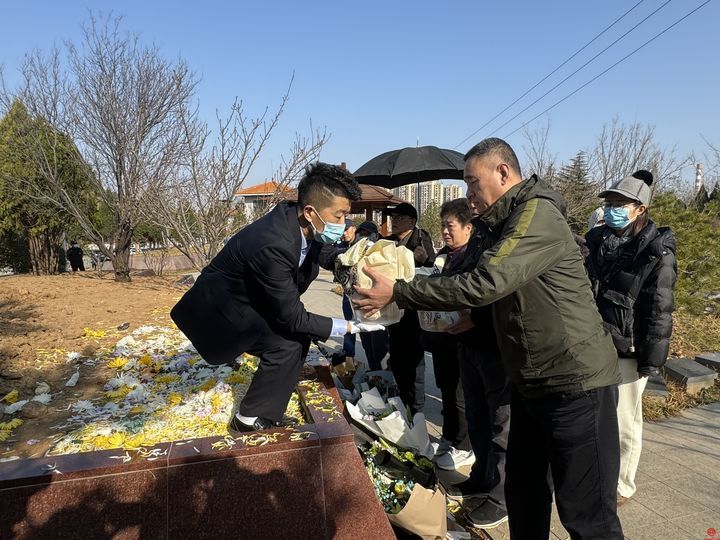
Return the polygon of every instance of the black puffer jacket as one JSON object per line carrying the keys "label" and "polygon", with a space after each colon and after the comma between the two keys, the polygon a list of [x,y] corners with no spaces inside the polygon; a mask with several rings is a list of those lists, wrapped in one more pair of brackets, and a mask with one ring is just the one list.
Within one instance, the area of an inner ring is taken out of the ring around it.
{"label": "black puffer jacket", "polygon": [[616,247],[611,258],[606,255],[610,245],[618,240],[608,226],[597,227],[589,231],[586,237],[589,253],[586,263],[599,311],[606,327],[610,332],[619,356],[637,358],[639,372],[644,375],[652,374],[665,364],[669,349],[669,339],[672,333],[672,314],[674,307],[674,290],[677,273],[675,254],[675,238],[670,228],[657,228],[651,220],[638,235]]}

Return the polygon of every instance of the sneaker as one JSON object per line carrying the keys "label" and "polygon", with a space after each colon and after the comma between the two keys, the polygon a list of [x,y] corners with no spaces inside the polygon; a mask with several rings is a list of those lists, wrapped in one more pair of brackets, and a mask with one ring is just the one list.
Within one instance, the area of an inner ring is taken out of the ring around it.
{"label": "sneaker", "polygon": [[497,527],[508,520],[507,511],[499,506],[491,500],[487,499],[479,506],[469,513],[467,517],[468,521],[476,527],[483,529],[489,529]]}
{"label": "sneaker", "polygon": [[449,499],[459,501],[463,501],[464,499],[477,498],[487,498],[489,489],[478,486],[476,483],[469,479],[463,481],[456,484],[452,484],[449,488],[446,489],[446,493]]}
{"label": "sneaker", "polygon": [[472,465],[475,461],[475,457],[472,450],[467,451],[459,450],[451,446],[447,452],[441,455],[435,460],[438,467],[444,470],[456,470],[461,467],[467,465]]}
{"label": "sneaker", "polygon": [[[435,449],[435,458],[447,453],[452,447],[452,445],[450,441],[444,438],[441,438],[439,443]],[[433,444],[434,448],[436,446]]]}

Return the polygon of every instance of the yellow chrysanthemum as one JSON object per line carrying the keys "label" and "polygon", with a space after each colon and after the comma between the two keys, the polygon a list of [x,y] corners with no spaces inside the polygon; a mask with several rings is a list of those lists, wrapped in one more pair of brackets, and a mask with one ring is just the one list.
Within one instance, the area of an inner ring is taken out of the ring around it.
{"label": "yellow chrysanthemum", "polygon": [[123,447],[127,449],[135,449],[141,446],[145,443],[145,438],[142,433],[138,433],[125,439]]}
{"label": "yellow chrysanthemum", "polygon": [[124,367],[127,363],[129,359],[122,357],[118,357],[108,362],[108,367],[109,367],[113,369],[120,369]]}
{"label": "yellow chrysanthemum", "polygon": [[3,397],[0,401],[4,401],[9,404],[11,404],[17,402],[19,395],[18,390],[14,389]]}
{"label": "yellow chrysanthemum", "polygon": [[199,357],[191,357],[193,358],[188,359],[188,363],[190,366],[194,366],[200,359]]}
{"label": "yellow chrysanthemum", "polygon": [[107,438],[107,442],[111,448],[117,448],[122,447],[126,439],[126,434],[122,432],[116,432],[112,434]]}
{"label": "yellow chrysanthemum", "polygon": [[173,392],[168,394],[167,399],[168,404],[172,406],[179,405],[182,401],[182,395],[179,393]]}
{"label": "yellow chrysanthemum", "polygon": [[138,361],[141,366],[146,367],[152,365],[152,359],[149,354],[148,356],[147,354],[143,356]]}
{"label": "yellow chrysanthemum", "polygon": [[86,327],[83,329],[83,333],[82,337],[87,338],[102,338],[106,336],[106,332],[102,330],[94,330],[90,328]]}
{"label": "yellow chrysanthemum", "polygon": [[225,382],[229,384],[247,384],[249,378],[239,371],[236,370],[232,372],[225,378]]}
{"label": "yellow chrysanthemum", "polygon": [[211,404],[213,408],[214,412],[215,412],[220,408],[221,404],[221,399],[220,395],[216,394],[214,394],[211,399]]}
{"label": "yellow chrysanthemum", "polygon": [[202,391],[207,391],[211,389],[215,386],[217,382],[215,378],[210,378],[202,384],[197,387],[197,390]]}
{"label": "yellow chrysanthemum", "polygon": [[23,419],[15,418],[7,422],[0,422],[0,430],[12,430],[18,427],[24,423]]}
{"label": "yellow chrysanthemum", "polygon": [[164,375],[159,375],[154,378],[154,382],[162,384],[167,384],[178,381],[181,378],[176,374],[162,374]]}
{"label": "yellow chrysanthemum", "polygon": [[145,410],[146,409],[142,406],[138,405],[133,407],[130,409],[130,414],[139,414],[144,412]]}
{"label": "yellow chrysanthemum", "polygon": [[120,388],[106,392],[106,396],[112,399],[118,398],[122,398],[128,395],[132,390],[129,386],[121,386]]}

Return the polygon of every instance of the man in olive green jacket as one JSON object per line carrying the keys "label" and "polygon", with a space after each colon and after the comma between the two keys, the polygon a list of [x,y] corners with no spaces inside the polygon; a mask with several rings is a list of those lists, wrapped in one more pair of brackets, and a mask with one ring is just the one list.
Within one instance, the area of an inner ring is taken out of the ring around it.
{"label": "man in olive green jacket", "polygon": [[513,385],[506,471],[506,495],[512,538],[548,538],[552,497],[546,470],[551,469],[559,517],[573,538],[623,539],[616,511],[616,491],[619,468],[619,450],[616,409],[619,375],[615,350],[597,312],[581,255],[563,214],[562,198],[536,177],[523,181],[517,157],[507,142],[491,137],[474,146],[465,157],[465,177],[469,198],[481,213],[481,224],[488,238],[487,247],[475,268],[462,274],[394,283],[369,270],[374,282],[372,289],[357,289],[365,298],[357,304],[369,313],[395,300],[401,308],[432,310],[454,310],[492,305],[494,326],[506,371]]}

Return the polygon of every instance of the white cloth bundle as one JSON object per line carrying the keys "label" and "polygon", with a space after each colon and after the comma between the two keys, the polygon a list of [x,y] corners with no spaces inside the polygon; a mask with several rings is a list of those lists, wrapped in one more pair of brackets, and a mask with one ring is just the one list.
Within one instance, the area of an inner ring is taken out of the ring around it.
{"label": "white cloth bundle", "polygon": [[[414,258],[413,253],[403,246],[397,246],[393,240],[380,240],[374,243],[364,238],[338,257],[338,261],[342,266],[351,268],[350,279],[344,283],[345,291],[353,298],[360,298],[352,289],[353,284],[365,288],[372,288],[372,280],[363,270],[370,267],[389,279],[409,281],[415,277]],[[353,306],[354,318],[360,322],[378,323],[384,325],[397,323],[404,312],[393,302],[368,318]]]}

